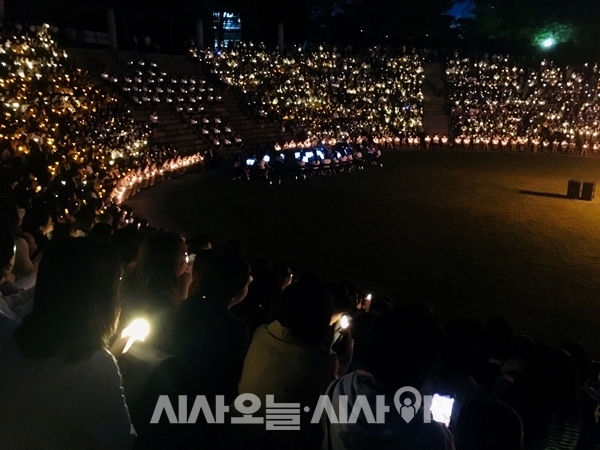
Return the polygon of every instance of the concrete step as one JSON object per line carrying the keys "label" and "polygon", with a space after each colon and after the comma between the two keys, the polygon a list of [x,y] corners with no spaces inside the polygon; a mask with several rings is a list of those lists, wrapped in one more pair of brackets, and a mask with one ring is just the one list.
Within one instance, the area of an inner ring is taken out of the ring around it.
{"label": "concrete step", "polygon": [[194,132],[191,132],[188,134],[176,136],[170,136],[162,138],[163,139],[167,139],[174,142],[178,142],[182,143],[187,142],[203,143],[207,141],[199,135]]}
{"label": "concrete step", "polygon": [[159,118],[158,124],[158,128],[161,129],[165,130],[166,129],[170,130],[185,129],[187,128],[186,124],[183,120],[179,118],[165,119],[161,119]]}
{"label": "concrete step", "polygon": [[438,92],[437,86],[444,82],[445,78],[444,65],[440,63],[424,63],[424,73],[425,77],[422,90],[424,95],[423,108],[423,127],[425,132],[430,135],[445,135],[449,136],[450,126],[450,121],[445,108],[447,102],[446,98],[438,96]]}
{"label": "concrete step", "polygon": [[186,127],[185,129],[175,130],[162,130],[161,132],[160,126],[157,132],[156,131],[156,136],[162,138],[176,138],[182,136],[192,136],[193,138],[197,138],[197,134],[196,133],[192,134],[190,134],[189,129]]}

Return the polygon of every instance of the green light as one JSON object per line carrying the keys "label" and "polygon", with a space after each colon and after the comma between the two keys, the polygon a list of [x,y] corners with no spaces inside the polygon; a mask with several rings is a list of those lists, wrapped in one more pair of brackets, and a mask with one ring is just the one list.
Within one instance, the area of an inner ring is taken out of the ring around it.
{"label": "green light", "polygon": [[550,37],[548,37],[541,42],[541,46],[546,49],[548,49],[553,48],[556,43],[555,39]]}
{"label": "green light", "polygon": [[543,27],[532,33],[532,43],[544,51],[549,51],[555,48],[557,45],[569,42],[573,42],[575,37],[576,32],[575,28],[568,24],[554,22]]}

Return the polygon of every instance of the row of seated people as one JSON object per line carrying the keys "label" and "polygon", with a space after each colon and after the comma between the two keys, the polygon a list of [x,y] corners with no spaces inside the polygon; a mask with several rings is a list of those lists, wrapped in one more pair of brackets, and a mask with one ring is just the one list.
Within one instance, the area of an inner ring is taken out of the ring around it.
{"label": "row of seated people", "polygon": [[408,139],[408,148],[446,149],[450,146],[455,149],[468,150],[526,152],[524,151],[536,153],[540,152],[569,154],[590,155],[598,156],[600,148],[600,143],[566,136],[558,136],[553,139],[536,137],[530,138],[523,136],[502,136],[498,135],[481,137],[477,135],[472,137],[463,135],[456,136],[451,143],[445,135],[441,140],[436,134],[433,138],[428,134],[422,141],[418,136]]}
{"label": "row of seated people", "polygon": [[364,169],[365,165],[369,164],[383,167],[381,150],[373,145],[340,145],[333,147],[325,146],[309,149],[263,151],[256,153],[252,153],[246,157],[239,156],[234,163],[234,180],[245,179],[268,179],[273,175],[279,182],[286,167],[293,168],[296,179],[304,179],[318,175],[330,175]]}
{"label": "row of seated people", "polygon": [[[379,137],[372,137],[373,143],[381,148],[388,149],[399,149],[409,147],[416,147],[420,144],[420,138],[411,134],[403,133],[399,135],[386,135]],[[438,135],[437,140],[439,144],[440,140]],[[419,139],[415,144],[415,139]],[[446,136],[446,143],[448,138]]]}
{"label": "row of seated people", "polygon": [[163,180],[170,180],[190,172],[200,169],[203,158],[199,153],[185,156],[178,155],[159,163],[149,163],[139,166],[137,170],[133,169],[127,172],[116,184],[112,192],[111,197],[119,204],[136,195],[142,190],[148,187],[152,187],[157,182]]}
{"label": "row of seated people", "polygon": [[496,135],[492,137],[488,136],[481,137],[457,136],[454,140],[454,147],[457,148],[490,151],[521,151],[519,152],[529,151],[534,153],[541,152],[559,153],[568,154],[592,155],[597,156],[600,148],[600,143],[563,136],[562,139],[558,137],[552,139],[536,137],[530,138],[523,136],[514,137]]}
{"label": "row of seated people", "polygon": [[392,138],[388,141],[381,138],[373,138],[374,143],[384,148],[435,149],[446,149],[451,148],[465,150],[500,151],[509,151],[554,153],[586,155],[598,156],[600,151],[600,142],[596,142],[595,136],[589,136],[583,135],[578,138],[560,134],[546,138],[536,137],[530,138],[526,136],[503,136],[499,135],[487,136],[478,136],[459,135],[450,140],[446,135],[426,135],[422,138],[417,135],[412,135]]}
{"label": "row of seated people", "polygon": [[[116,86],[120,86],[120,90],[137,104],[155,102],[180,103],[188,101],[192,103],[204,103],[213,105],[222,104],[222,94],[204,78],[198,75],[183,76],[167,74],[165,70],[160,68],[156,63],[140,60],[137,65],[131,61],[125,62],[124,74],[118,75],[105,70],[101,74],[102,80]],[[141,67],[139,63],[145,63]]]}
{"label": "row of seated people", "polygon": [[[169,105],[181,105],[187,108],[189,105],[200,112],[204,111],[208,107],[222,106],[223,102],[221,94],[214,92],[214,88],[210,87],[206,88],[202,86],[204,80],[201,80],[196,88],[196,82],[190,77],[190,82],[189,87],[183,85],[185,78],[179,80],[175,77],[171,78],[171,84],[164,83],[160,82],[155,84],[151,81],[144,85],[132,84],[132,77],[125,76],[122,81],[121,92],[132,101],[135,105],[154,104],[165,103]],[[119,78],[113,76],[111,83],[120,83]],[[178,88],[174,83],[182,82],[182,86]]]}
{"label": "row of seated people", "polygon": [[[254,152],[246,156],[240,154],[234,162],[233,180],[238,181],[244,179],[250,180],[254,179],[258,179],[272,182],[274,179],[280,183],[285,169],[286,152],[264,152],[258,153]],[[263,156],[256,156],[260,154]]]}

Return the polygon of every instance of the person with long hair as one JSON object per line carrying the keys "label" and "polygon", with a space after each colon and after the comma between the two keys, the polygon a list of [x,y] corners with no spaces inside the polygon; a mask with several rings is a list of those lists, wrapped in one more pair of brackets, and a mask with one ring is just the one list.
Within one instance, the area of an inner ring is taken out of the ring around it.
{"label": "person with long hair", "polygon": [[171,399],[177,399],[179,395],[204,395],[212,405],[217,396],[223,396],[226,405],[237,397],[237,389],[249,340],[248,327],[229,310],[244,299],[252,279],[247,262],[238,254],[220,254],[212,250],[203,250],[194,262],[195,293],[183,302],[176,312],[171,341],[173,345],[170,349],[176,356],[166,360],[151,374],[139,401],[132,410],[132,418],[139,433],[138,444],[140,448],[223,448],[218,437],[220,427],[215,424],[209,424],[200,417],[195,424],[183,427],[166,423],[149,425],[159,396],[168,394]]}
{"label": "person with long hair", "polygon": [[125,275],[121,288],[121,294],[124,304],[124,311],[123,324],[126,325],[133,317],[143,317],[151,322],[152,330],[149,339],[151,343],[160,346],[160,340],[165,337],[172,325],[172,318],[177,306],[187,298],[191,280],[190,269],[187,258],[187,248],[184,240],[181,235],[175,233],[161,231],[148,236],[142,243],[137,260],[129,273]]}
{"label": "person with long hair", "polygon": [[0,328],[0,436],[0,447],[27,449],[49,448],[56,449],[76,448],[81,449],[124,449],[132,447],[135,433],[132,428],[116,361],[107,349],[108,340],[116,329],[121,307],[117,296],[120,271],[118,257],[109,244],[87,238],[68,238],[50,244],[44,253],[39,266],[33,310],[14,331],[10,328]]}

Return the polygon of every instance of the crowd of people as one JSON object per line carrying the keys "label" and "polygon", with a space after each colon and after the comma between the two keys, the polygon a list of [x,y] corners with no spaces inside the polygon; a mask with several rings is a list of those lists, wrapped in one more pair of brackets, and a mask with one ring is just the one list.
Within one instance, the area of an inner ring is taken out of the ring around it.
{"label": "crowd of people", "polygon": [[47,25],[37,26],[24,26],[17,24],[5,26],[0,35],[0,58],[2,66],[0,102],[3,113],[0,117],[0,194],[14,196],[22,208],[40,203],[56,217],[70,217],[73,221],[79,210],[92,207],[97,209],[119,203],[145,186],[154,184],[157,180],[171,177],[199,164],[203,158],[199,154],[183,155],[169,145],[149,145],[149,124],[134,122],[127,103],[95,86],[86,72],[69,64],[67,54],[57,46],[52,37],[52,28]]}
{"label": "crowd of people", "polygon": [[[201,76],[184,76],[169,74],[155,62],[140,58],[136,61],[128,60],[123,62],[123,74],[112,73],[105,69],[101,74],[103,81],[118,90],[135,105],[155,107],[162,103],[172,108],[182,120],[190,125],[199,133],[217,150],[223,147],[227,148],[242,147],[243,143],[242,137],[234,131],[229,123],[221,119],[215,108],[223,105],[222,92],[218,86],[214,86],[205,78]],[[150,127],[158,127],[159,119],[155,111],[150,115]]]}
{"label": "crowd of people", "polygon": [[457,52],[448,59],[447,70],[452,126],[456,146],[462,148],[476,147],[482,149],[562,153],[588,155],[598,155],[598,129],[600,122],[600,105],[598,101],[599,65],[586,64],[580,67],[570,66],[561,67],[547,60],[539,62],[502,55],[485,55],[463,54]]}
{"label": "crowd of people", "polygon": [[[202,234],[186,240],[180,234],[154,229],[145,222],[106,214],[91,215],[91,229],[77,223],[74,231],[37,206],[22,213],[15,200],[0,197],[0,410],[0,438],[3,448],[57,448],[156,449],[160,448],[339,449],[370,449],[374,448],[488,450],[596,449],[600,443],[598,418],[600,362],[594,362],[580,343],[567,341],[555,347],[526,335],[515,335],[506,320],[492,317],[485,325],[461,317],[441,318],[422,303],[397,305],[388,297],[373,297],[350,280],[325,280],[315,271],[296,275],[288,265],[260,260],[249,266],[240,243],[232,240],[217,248]],[[406,394],[396,399],[395,392],[410,385],[423,396],[446,397],[451,406],[443,412]],[[325,395],[331,400],[332,411],[313,418]],[[388,407],[383,421],[373,425],[381,410],[381,398]],[[193,400],[199,397],[207,401],[199,412]],[[174,413],[164,408],[165,399],[170,400]],[[297,418],[287,415],[298,404]],[[257,407],[249,407],[238,398],[249,400]]]}
{"label": "crowd of people", "polygon": [[416,51],[405,48],[398,53],[376,46],[363,55],[348,49],[327,48],[319,47],[311,51],[296,46],[284,54],[268,51],[261,45],[242,43],[231,48],[216,51],[192,49],[192,53],[204,66],[225,83],[242,89],[255,117],[278,121],[292,128],[301,139],[352,139],[365,135],[381,138],[392,137],[400,133],[417,132],[422,126],[422,108],[423,96],[421,87],[424,76],[421,58]]}
{"label": "crowd of people", "polygon": [[[423,129],[423,58],[414,50],[403,49],[397,53],[384,48],[373,48],[364,55],[350,50],[294,47],[286,53],[270,52],[261,45],[239,43],[226,49],[210,50],[192,49],[191,53],[218,79],[241,90],[253,117],[282,123],[293,131],[297,142],[311,141],[368,139],[383,148],[455,148],[459,149],[544,152],[589,155],[597,155],[600,148],[598,134],[600,108],[598,104],[598,65],[570,66],[561,67],[545,59],[539,63],[504,55],[478,55],[455,53],[448,58],[446,65],[451,133],[447,135],[427,135]],[[284,145],[297,145],[293,140]]]}
{"label": "crowd of people", "polygon": [[[0,204],[0,448],[143,449],[176,448],[321,449],[593,450],[599,447],[600,362],[594,361],[580,343],[568,341],[555,346],[515,333],[503,318],[492,318],[484,325],[465,318],[441,318],[423,304],[401,304],[389,297],[373,297],[351,280],[325,280],[315,271],[296,275],[288,265],[261,260],[249,265],[240,242],[230,241],[214,249],[210,239],[200,234],[187,239],[176,233],[153,228],[121,203],[141,189],[198,166],[200,155],[180,155],[173,147],[148,147],[149,130],[132,121],[126,106],[93,85],[83,71],[69,67],[46,27],[16,26],[0,33],[2,156]],[[240,165],[260,168],[292,161],[298,172],[333,173],[381,163],[381,147],[407,145],[420,146],[475,145],[475,138],[521,149],[519,138],[547,142],[563,139],[579,148],[595,144],[596,68],[558,70],[546,61],[540,70],[520,69],[517,62],[496,57],[472,66],[468,59],[448,63],[456,123],[461,131],[450,144],[446,136],[416,139],[407,135],[421,126],[421,62],[413,51],[393,55],[377,48],[360,57],[347,51],[295,49],[284,56],[244,45],[219,53],[199,52],[197,56],[225,81],[251,92],[260,114],[292,121],[307,132],[304,138],[273,147],[273,153],[250,154]],[[395,392],[410,385],[424,396],[442,397],[453,406],[442,413],[411,395],[396,398]],[[154,103],[149,78],[129,83]],[[192,78],[167,85],[189,85],[179,106],[189,112]],[[313,412],[328,398],[333,409],[314,420]],[[479,81],[467,74],[482,69]],[[372,424],[380,414],[384,411],[384,423]]]}
{"label": "crowd of people", "polygon": [[358,144],[338,143],[334,145],[326,144],[303,145],[283,148],[277,143],[272,149],[266,148],[258,149],[245,152],[238,156],[234,162],[233,181],[245,179],[250,180],[255,179],[281,183],[286,172],[291,173],[297,179],[306,179],[314,176],[323,175],[327,176],[357,170],[363,170],[366,165],[370,165],[383,167],[381,150],[378,146],[369,144],[366,140]]}

